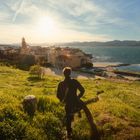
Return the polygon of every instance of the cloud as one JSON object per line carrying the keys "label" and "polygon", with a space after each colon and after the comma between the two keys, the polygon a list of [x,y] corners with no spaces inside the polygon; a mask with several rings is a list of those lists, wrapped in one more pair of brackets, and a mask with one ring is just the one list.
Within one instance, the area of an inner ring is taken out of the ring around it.
{"label": "cloud", "polygon": [[[64,2],[65,7],[63,7],[64,9],[67,13],[68,14],[69,14],[76,17],[79,16],[80,16],[91,13],[95,15],[93,16],[98,16],[103,13],[104,13],[104,10],[99,7],[92,2],[93,1],[85,0],[72,0],[67,2],[63,0],[62,1],[63,4]],[[58,3],[55,4],[60,6],[58,7],[62,7],[63,6]]]}
{"label": "cloud", "polygon": [[117,25],[118,23],[119,25],[123,22],[121,18],[114,16],[113,14],[111,15],[109,11],[103,7],[99,5],[95,4],[95,2],[94,1],[84,0],[72,0],[68,1],[62,0],[57,1],[53,0],[48,0],[32,1],[20,0],[15,3],[8,3],[11,8],[14,12],[14,17],[13,15],[12,21],[16,21],[15,20],[18,14],[21,14],[18,16],[23,16],[25,20],[29,20],[29,19],[33,20],[34,23],[36,21],[34,20],[43,15],[51,15],[57,17],[57,20],[60,20],[60,22],[65,23],[66,28],[70,28],[70,29],[77,26],[77,28],[81,27],[80,29],[84,28],[82,27],[87,27],[94,30],[96,25],[96,28],[98,28],[98,25],[113,24]]}
{"label": "cloud", "polygon": [[17,16],[21,9],[22,9],[24,0],[19,0],[17,4],[16,2],[17,9],[16,7],[15,13],[12,19],[13,23],[14,22]]}
{"label": "cloud", "polygon": [[58,16],[60,21],[65,23],[65,26],[68,30],[68,28],[76,30],[91,31],[95,31],[95,30],[100,28],[100,26],[112,25],[116,26],[120,26],[124,25],[125,21],[115,13],[112,11],[113,7],[112,8],[110,12],[110,9],[107,9],[101,5],[97,4],[96,5],[94,1],[84,0],[72,0],[68,1],[62,0],[56,1],[48,0],[47,3],[48,7],[45,8],[47,9],[51,8],[51,12],[53,11],[54,14]]}
{"label": "cloud", "polygon": [[[36,40],[41,41],[46,40],[45,38],[50,41],[54,39],[58,41],[58,39],[63,40],[104,40],[109,40],[113,38],[115,39],[121,37],[128,38],[132,37],[132,32],[135,31],[137,36],[140,35],[139,30],[139,26],[140,22],[139,15],[140,11],[138,7],[138,0],[132,2],[132,0],[127,0],[127,2],[120,0],[113,0],[109,1],[101,0],[98,1],[94,0],[47,0],[6,0],[4,1],[0,0],[1,3],[0,8],[0,30],[3,30],[5,37],[8,36],[8,31],[16,33],[15,37],[16,39],[20,36],[25,35]],[[40,18],[46,16],[51,17],[55,22],[59,28],[59,33],[55,35],[50,36],[44,36],[37,33],[36,25]],[[2,28],[5,28],[5,33],[4,31]],[[4,27],[1,25],[5,25]]]}
{"label": "cloud", "polygon": [[0,22],[3,22],[7,20],[8,18],[9,20],[9,14],[8,14],[4,12],[0,11]]}

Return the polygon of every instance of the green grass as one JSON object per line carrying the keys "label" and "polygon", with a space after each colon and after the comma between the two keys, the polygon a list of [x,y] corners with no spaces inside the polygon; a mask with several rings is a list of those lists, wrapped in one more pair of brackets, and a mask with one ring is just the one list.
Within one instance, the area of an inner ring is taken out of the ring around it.
{"label": "green grass", "polygon": [[[65,135],[65,114],[63,105],[59,103],[58,99],[56,97],[56,90],[58,83],[64,78],[57,76],[58,77],[50,76],[46,76],[44,79],[40,80],[31,77],[27,71],[23,71],[10,67],[4,66],[0,66],[0,139],[6,140],[9,139],[39,140],[58,140],[64,139]],[[89,79],[85,80],[86,79],[80,80],[86,91],[82,99],[87,100],[92,98],[96,96],[96,92],[101,91],[105,91],[100,95],[100,99],[98,102],[88,105],[89,108],[93,115],[94,120],[96,123],[100,133],[102,140],[136,140],[140,139],[140,82],[123,82],[115,80],[114,81],[110,80]],[[75,121],[73,122],[74,140],[85,140],[90,138],[90,127],[82,110],[82,118],[78,118],[75,114]],[[38,100],[38,106],[36,112],[32,120],[26,113],[25,114],[22,106],[22,102],[24,97],[30,94],[32,94],[36,96]]]}

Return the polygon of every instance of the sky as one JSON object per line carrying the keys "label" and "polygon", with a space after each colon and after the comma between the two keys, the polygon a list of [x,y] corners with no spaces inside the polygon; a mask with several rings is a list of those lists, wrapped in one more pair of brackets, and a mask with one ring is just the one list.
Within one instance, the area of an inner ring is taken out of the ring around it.
{"label": "sky", "polygon": [[140,40],[140,0],[0,0],[0,43],[16,43],[20,42],[22,37],[25,37],[26,41],[31,43],[60,42],[83,41],[98,41],[121,40]]}

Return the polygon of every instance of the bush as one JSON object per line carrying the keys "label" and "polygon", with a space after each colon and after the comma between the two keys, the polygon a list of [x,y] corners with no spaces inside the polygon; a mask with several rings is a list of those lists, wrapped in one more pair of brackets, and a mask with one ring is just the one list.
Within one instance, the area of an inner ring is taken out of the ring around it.
{"label": "bush", "polygon": [[41,116],[37,118],[38,122],[37,120],[37,125],[38,127],[43,129],[45,133],[46,135],[47,133],[47,138],[50,140],[61,140],[64,134],[63,130],[62,132],[63,129],[61,121],[52,113],[51,112],[47,112],[42,118]]}
{"label": "bush", "polygon": [[45,112],[51,112],[55,113],[58,112],[58,107],[59,109],[58,103],[57,103],[54,101],[46,97],[39,97],[37,104],[37,107],[38,111],[43,112],[47,111]]}
{"label": "bush", "polygon": [[33,55],[25,55],[27,54],[20,56],[19,60],[18,67],[25,70],[29,70],[29,67],[35,64],[36,63],[35,58]]}
{"label": "bush", "polygon": [[26,125],[27,127],[26,123],[20,120],[19,121],[5,120],[7,121],[0,122],[0,139],[3,140],[11,140],[18,139],[22,139],[26,137]]}
{"label": "bush", "polygon": [[40,78],[39,79],[43,78],[43,77],[45,74],[44,69],[39,65],[33,65],[32,67],[31,65],[29,72],[30,70],[30,75],[33,76]]}
{"label": "bush", "polygon": [[6,122],[0,122],[0,139],[4,139],[3,140],[10,138],[8,139],[13,139],[15,136],[13,132],[14,132],[12,125],[11,127],[10,124],[5,121]]}
{"label": "bush", "polygon": [[15,111],[15,109],[14,108],[10,106],[6,106],[2,111],[3,116],[5,120],[10,119],[10,120],[14,120],[14,121],[18,119],[19,115],[19,112]]}
{"label": "bush", "polygon": [[46,98],[42,97],[41,96],[38,100],[37,107],[38,111],[43,112],[44,113],[47,108],[47,102]]}

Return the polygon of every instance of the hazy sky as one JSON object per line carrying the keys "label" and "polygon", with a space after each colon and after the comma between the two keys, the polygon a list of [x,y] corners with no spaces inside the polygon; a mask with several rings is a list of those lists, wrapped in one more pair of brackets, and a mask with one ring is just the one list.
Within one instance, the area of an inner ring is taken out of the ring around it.
{"label": "hazy sky", "polygon": [[15,43],[20,42],[22,37],[24,36],[28,42],[32,43],[55,42],[78,41],[99,41],[114,40],[118,39],[123,40],[140,40],[140,0],[0,0],[0,43]]}

